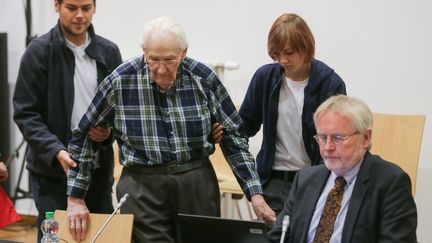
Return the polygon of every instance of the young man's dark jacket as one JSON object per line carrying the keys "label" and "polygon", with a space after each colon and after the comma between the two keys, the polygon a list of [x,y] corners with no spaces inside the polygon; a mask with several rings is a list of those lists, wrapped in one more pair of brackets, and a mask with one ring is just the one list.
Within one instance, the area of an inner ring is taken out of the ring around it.
{"label": "young man's dark jacket", "polygon": [[[71,137],[71,119],[74,100],[74,78],[75,62],[74,53],[67,47],[59,23],[47,33],[31,41],[22,58],[13,98],[14,119],[28,144],[27,159],[27,169],[33,173],[54,178],[67,178],[56,158],[57,152],[62,149],[66,150]],[[85,50],[86,54],[96,61],[97,71],[97,78],[98,84],[122,62],[120,51],[116,44],[100,36],[96,35],[91,24],[88,30],[91,42]],[[110,183],[112,184],[113,156],[111,141],[107,141],[107,144],[99,144],[99,159]]]}

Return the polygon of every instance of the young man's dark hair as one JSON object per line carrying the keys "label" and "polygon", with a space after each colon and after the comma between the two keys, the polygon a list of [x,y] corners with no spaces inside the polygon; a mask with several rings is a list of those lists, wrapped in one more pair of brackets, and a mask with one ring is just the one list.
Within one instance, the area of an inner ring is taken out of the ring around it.
{"label": "young man's dark hair", "polygon": [[[64,3],[63,2],[63,0],[53,0],[56,1],[60,4]],[[93,2],[96,6],[96,0],[93,0]]]}

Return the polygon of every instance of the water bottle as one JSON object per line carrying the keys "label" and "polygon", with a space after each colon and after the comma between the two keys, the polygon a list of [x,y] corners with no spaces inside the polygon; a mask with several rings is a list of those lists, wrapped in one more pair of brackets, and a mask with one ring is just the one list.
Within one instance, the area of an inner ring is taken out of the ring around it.
{"label": "water bottle", "polygon": [[59,241],[57,237],[58,228],[59,226],[58,222],[54,219],[54,213],[52,212],[46,212],[45,214],[45,218],[46,218],[41,224],[41,230],[43,234],[43,236],[41,240],[41,243],[58,243]]}

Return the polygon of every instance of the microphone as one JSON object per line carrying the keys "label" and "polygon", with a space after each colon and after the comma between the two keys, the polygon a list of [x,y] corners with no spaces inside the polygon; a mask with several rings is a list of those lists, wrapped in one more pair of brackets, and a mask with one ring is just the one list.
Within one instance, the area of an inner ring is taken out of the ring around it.
{"label": "microphone", "polygon": [[113,212],[96,234],[92,240],[91,243],[94,243],[98,237],[102,232],[105,228],[112,218],[120,208],[125,202],[129,196],[129,195],[127,192],[120,200],[117,206]]}
{"label": "microphone", "polygon": [[129,196],[129,195],[127,192],[120,200],[120,201],[115,211],[114,210],[114,214],[125,202]]}
{"label": "microphone", "polygon": [[280,243],[283,243],[285,239],[285,235],[287,231],[289,224],[289,215],[285,215],[283,218],[282,225],[282,233],[280,241]]}

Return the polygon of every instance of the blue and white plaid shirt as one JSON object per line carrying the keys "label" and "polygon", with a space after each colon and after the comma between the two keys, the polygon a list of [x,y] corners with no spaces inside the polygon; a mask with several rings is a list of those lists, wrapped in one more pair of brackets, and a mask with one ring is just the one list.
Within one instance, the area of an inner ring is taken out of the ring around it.
{"label": "blue and white plaid shirt", "polygon": [[114,135],[119,145],[120,161],[124,166],[133,165],[151,166],[165,164],[175,161],[182,163],[206,157],[213,153],[215,148],[214,143],[211,138],[211,127],[214,122],[222,122],[224,127],[224,135],[220,145],[226,157],[238,179],[245,193],[249,198],[253,195],[262,192],[253,157],[248,150],[248,141],[246,137],[242,137],[238,131],[241,120],[229,96],[227,91],[213,71],[205,65],[187,57],[183,59],[177,73],[177,78],[174,86],[165,92],[159,89],[155,82],[150,79],[150,71],[144,60],[144,56],[140,55],[122,64],[102,82],[91,104],[74,132],[69,148],[72,157],[78,164],[78,168],[70,168],[68,174],[68,194],[80,198],[84,197],[91,181],[92,162],[95,155],[95,145],[87,136],[90,127],[96,125],[109,125],[113,127]]}

